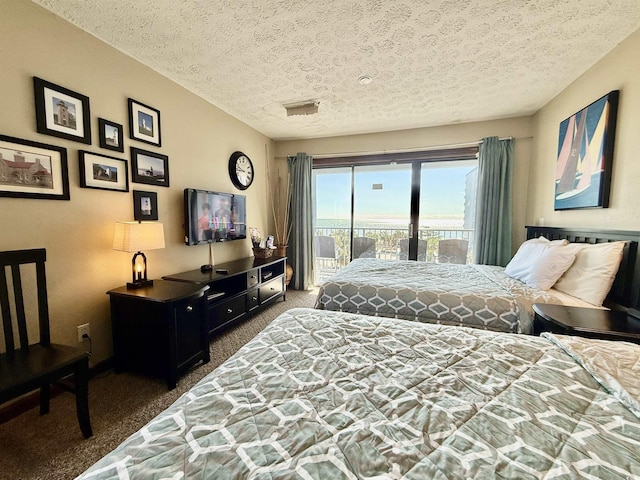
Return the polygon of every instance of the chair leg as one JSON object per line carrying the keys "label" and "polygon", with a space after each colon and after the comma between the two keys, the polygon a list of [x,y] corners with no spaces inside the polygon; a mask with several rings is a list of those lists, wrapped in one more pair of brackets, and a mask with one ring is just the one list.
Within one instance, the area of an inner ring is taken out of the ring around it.
{"label": "chair leg", "polygon": [[77,365],[75,376],[75,391],[77,415],[80,427],[80,428],[85,439],[93,436],[90,421],[88,402],[88,382],[89,378],[88,359],[85,359]]}
{"label": "chair leg", "polygon": [[49,412],[50,396],[50,384],[40,386],[40,415],[47,414]]}

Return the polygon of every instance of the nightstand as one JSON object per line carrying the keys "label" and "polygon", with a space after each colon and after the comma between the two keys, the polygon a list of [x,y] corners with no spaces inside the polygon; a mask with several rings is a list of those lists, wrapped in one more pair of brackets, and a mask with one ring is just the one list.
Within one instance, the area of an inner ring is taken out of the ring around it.
{"label": "nightstand", "polygon": [[110,298],[115,372],[119,373],[126,370],[165,378],[168,389],[176,388],[178,376],[199,362],[208,363],[210,359],[207,320],[207,300],[205,294],[209,286],[159,280],[154,280],[153,285],[136,289],[129,289],[125,286],[108,291]]}
{"label": "nightstand", "polygon": [[610,340],[621,340],[631,342],[640,343],[640,319],[621,311],[604,310],[600,309],[536,303],[532,306],[535,313],[534,322],[534,334],[538,335],[542,332],[547,331],[563,334]]}

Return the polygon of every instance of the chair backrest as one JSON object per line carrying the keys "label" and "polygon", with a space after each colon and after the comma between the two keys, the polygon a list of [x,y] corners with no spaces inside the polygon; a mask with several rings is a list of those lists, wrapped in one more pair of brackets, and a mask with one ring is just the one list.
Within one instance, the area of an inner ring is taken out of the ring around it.
{"label": "chair backrest", "polygon": [[319,258],[336,259],[335,241],[334,237],[328,236],[315,236],[314,241],[315,257]]}
{"label": "chair backrest", "polygon": [[352,256],[353,259],[360,258],[376,258],[376,252],[375,239],[367,237],[353,237]]}
{"label": "chair backrest", "polygon": [[[399,251],[398,255],[398,259],[403,260],[408,260],[408,255],[409,239],[404,238],[399,240],[398,245]],[[418,239],[418,252],[417,261],[426,261],[427,255],[427,241],[423,239]]]}
{"label": "chair backrest", "polygon": [[[29,345],[23,286],[23,280],[21,270],[22,265],[31,264],[35,265],[37,297],[40,343],[44,345],[50,345],[49,317],[45,269],[46,249],[32,249],[0,252],[0,304],[2,315],[3,329],[6,353],[13,353],[16,349],[13,330],[18,329],[19,348],[27,349]],[[10,271],[10,283],[6,271]],[[12,310],[15,311],[15,318],[12,318]]]}
{"label": "chair backrest", "polygon": [[438,244],[438,263],[445,263],[466,264],[468,251],[468,240],[458,239],[441,239]]}

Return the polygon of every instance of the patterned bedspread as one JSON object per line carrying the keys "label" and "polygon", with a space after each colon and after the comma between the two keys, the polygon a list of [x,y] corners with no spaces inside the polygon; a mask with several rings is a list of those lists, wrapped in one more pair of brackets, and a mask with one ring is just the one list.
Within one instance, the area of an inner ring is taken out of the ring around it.
{"label": "patterned bedspread", "polygon": [[533,333],[533,303],[554,303],[554,297],[548,292],[531,288],[522,283],[507,276],[502,267],[479,265],[440,264],[410,261],[395,261],[361,258],[353,261],[334,275],[320,286],[315,308],[320,309],[389,317],[433,323],[470,326],[489,330],[519,333]]}
{"label": "patterned bedspread", "polygon": [[[573,478],[640,479],[640,407],[636,397],[615,380],[618,374],[637,387],[640,376],[640,346],[592,340],[567,341],[561,335],[542,338],[309,309],[293,309],[279,316],[261,333],[138,432],[80,476],[81,480],[96,479],[362,479]],[[589,352],[600,358],[600,362],[589,360]],[[597,373],[605,365],[607,373]]]}

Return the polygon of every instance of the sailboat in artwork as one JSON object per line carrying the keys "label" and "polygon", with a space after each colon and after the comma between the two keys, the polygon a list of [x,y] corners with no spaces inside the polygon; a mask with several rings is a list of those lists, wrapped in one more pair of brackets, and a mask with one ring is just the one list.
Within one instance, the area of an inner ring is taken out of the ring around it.
{"label": "sailboat in artwork", "polygon": [[557,171],[556,200],[565,200],[579,196],[593,186],[599,187],[599,177],[603,169],[604,136],[608,105],[605,104],[591,138],[585,124],[587,115],[587,109],[583,110],[577,128],[573,116],[571,118],[558,159]]}

